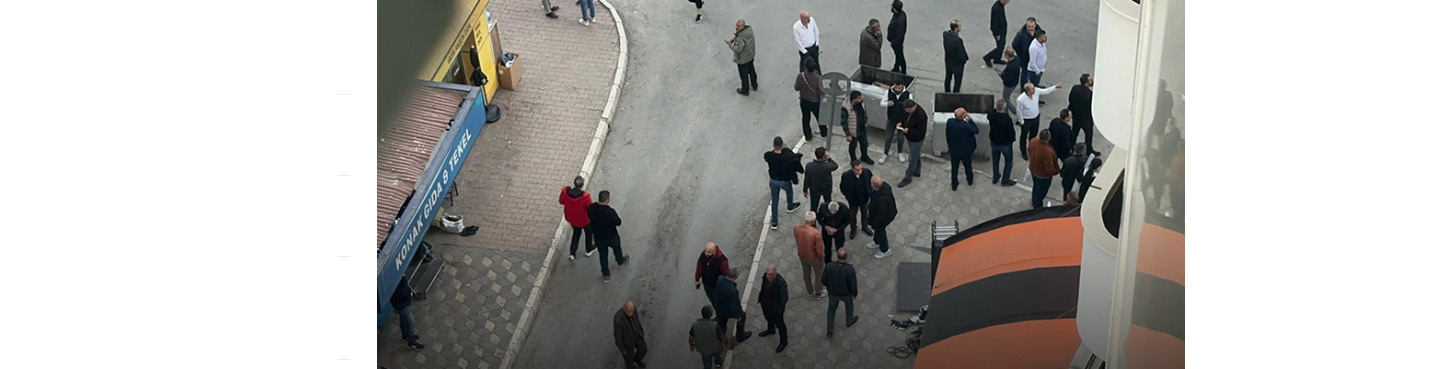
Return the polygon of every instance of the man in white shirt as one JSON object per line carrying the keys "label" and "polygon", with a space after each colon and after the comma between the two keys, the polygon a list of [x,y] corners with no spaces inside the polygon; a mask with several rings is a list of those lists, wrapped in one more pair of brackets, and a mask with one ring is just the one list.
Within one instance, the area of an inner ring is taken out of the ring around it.
{"label": "man in white shirt", "polygon": [[819,41],[819,31],[816,23],[807,10],[800,12],[800,21],[794,23],[793,30],[795,41],[800,57],[800,72],[804,71],[804,60],[811,57],[817,60],[819,49],[818,45]]}
{"label": "man in white shirt", "polygon": [[1044,30],[1036,30],[1036,40],[1032,42],[1029,48],[1030,58],[1028,62],[1027,69],[1030,74],[1027,79],[1033,84],[1039,87],[1043,74],[1046,70],[1047,53],[1046,46],[1047,36]]}
{"label": "man in white shirt", "polygon": [[1040,97],[1044,94],[1052,92],[1061,87],[1062,83],[1048,88],[1037,88],[1031,83],[1026,83],[1023,87],[1023,92],[1017,99],[1017,115],[1022,121],[1022,128],[1019,141],[1020,145],[1020,151],[1024,160],[1029,160],[1027,145],[1027,141],[1033,136],[1039,133],[1039,109]]}

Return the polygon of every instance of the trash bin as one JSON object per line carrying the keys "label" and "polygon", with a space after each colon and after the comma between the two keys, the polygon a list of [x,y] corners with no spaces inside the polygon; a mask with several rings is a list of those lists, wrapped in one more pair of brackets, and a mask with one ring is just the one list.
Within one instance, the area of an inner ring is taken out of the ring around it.
{"label": "trash bin", "polygon": [[852,89],[859,91],[865,96],[864,106],[868,119],[867,124],[870,128],[883,130],[887,120],[887,108],[879,106],[879,101],[886,96],[889,88],[896,84],[906,85],[905,91],[913,98],[914,85],[915,77],[872,67],[861,65],[850,77]]}
{"label": "trash bin", "polygon": [[989,155],[988,126],[988,120],[985,114],[994,110],[995,95],[987,94],[952,93],[936,93],[934,98],[933,123],[930,132],[932,141],[931,150],[934,156],[939,156],[948,151],[947,141],[945,137],[945,128],[948,120],[954,117],[954,111],[958,108],[965,108],[971,115],[971,121],[979,127],[981,133],[976,136],[977,142],[976,155]]}

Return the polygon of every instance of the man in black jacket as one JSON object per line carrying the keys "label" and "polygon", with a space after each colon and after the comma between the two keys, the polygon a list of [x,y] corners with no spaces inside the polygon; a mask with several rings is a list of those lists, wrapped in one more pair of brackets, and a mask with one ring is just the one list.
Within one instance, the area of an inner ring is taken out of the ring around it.
{"label": "man in black jacket", "polygon": [[769,265],[766,269],[761,289],[756,302],[761,306],[763,315],[767,323],[767,329],[757,335],[763,337],[777,333],[780,339],[775,352],[780,353],[786,348],[788,334],[784,317],[788,300],[787,282],[777,272],[777,265]]}
{"label": "man in black jacket", "polygon": [[[804,169],[800,161],[801,155],[796,154],[790,149],[785,147],[781,137],[775,137],[773,143],[773,150],[764,153],[763,157],[768,166],[772,213],[771,220],[771,228],[776,231],[778,224],[778,217],[779,191],[786,193],[788,205],[786,210],[791,213],[800,208],[800,203],[793,201],[793,193],[792,186],[796,181],[797,173],[803,173]],[[598,249],[600,244],[598,240]]]}
{"label": "man in black jacket", "polygon": [[616,228],[621,224],[621,220],[615,210],[609,206],[610,200],[610,191],[604,190],[599,192],[597,202],[588,206],[587,214],[591,222],[596,239],[597,248],[600,252],[599,259],[604,282],[609,282],[611,273],[608,267],[607,256],[609,248],[615,255],[615,261],[619,267],[628,262],[630,256],[623,254],[620,237]]}
{"label": "man in black jacket", "polygon": [[973,174],[970,160],[977,146],[975,135],[979,133],[978,127],[970,121],[969,114],[964,108],[957,108],[954,113],[955,117],[948,121],[945,134],[950,155],[952,191],[956,191],[958,187],[958,171],[963,163],[965,171],[967,185],[973,185]]}
{"label": "man in black jacket", "polygon": [[[1003,52],[1004,57],[1006,61],[1004,70],[997,70],[1003,85],[1003,89],[1002,100],[1012,104],[1009,106],[1014,107],[1015,100],[1012,99],[1012,94],[1018,86],[1018,82],[1021,78],[1022,70],[1016,52],[1010,48],[1006,48]],[[1014,113],[1013,107],[1007,113]]]}
{"label": "man in black jacket", "polygon": [[[886,109],[887,117],[884,128],[886,132],[886,138],[884,144],[884,156],[879,159],[878,163],[882,164],[888,159],[890,151],[897,139],[897,152],[900,163],[906,162],[907,158],[904,152],[905,139],[903,133],[895,128],[899,123],[903,123],[908,116],[903,109],[904,103],[910,99],[912,94],[906,91],[906,85],[896,84],[886,90],[886,95],[880,100],[880,106]],[[865,161],[868,166],[875,163]]]}
{"label": "man in black jacket", "polygon": [[871,171],[863,167],[861,162],[854,159],[851,163],[851,169],[842,174],[840,180],[840,190],[849,206],[848,212],[850,217],[848,226],[851,240],[858,229],[862,229],[864,233],[870,236],[874,235],[873,231],[867,225],[867,205],[871,188],[870,183],[870,178],[874,177]]}
{"label": "man in black jacket", "polygon": [[1095,151],[1092,142],[1093,138],[1094,122],[1091,112],[1092,96],[1093,94],[1091,88],[1094,84],[1094,78],[1088,74],[1082,74],[1080,77],[1080,84],[1072,87],[1069,96],[1068,110],[1069,108],[1075,117],[1072,127],[1072,141],[1083,131],[1085,132],[1085,141],[1088,151]]}
{"label": "man in black jacket", "polygon": [[[1004,186],[1012,186],[1017,183],[1011,179],[1013,156],[1012,146],[1016,139],[1015,127],[1011,118],[1007,113],[1006,100],[997,100],[994,112],[988,114],[989,126],[989,138],[991,145],[991,151],[993,174],[992,183]],[[1003,167],[1004,176],[1002,176],[1001,161],[1003,157],[1004,162]],[[1007,63],[1008,67],[1014,63]]]}
{"label": "man in black jacket", "polygon": [[417,350],[422,350],[425,346],[418,341],[418,336],[414,330],[415,321],[410,307],[412,303],[413,292],[408,283],[407,277],[402,277],[390,299],[390,303],[394,311],[399,317],[398,323],[402,334],[402,338],[410,349]]}
{"label": "man in black jacket", "polygon": [[845,227],[850,224],[851,218],[847,210],[847,206],[839,202],[827,202],[816,212],[817,218],[816,220],[821,227],[820,233],[823,240],[826,263],[828,255],[832,255],[834,250],[843,248],[845,244]]}
{"label": "man in black jacket", "polygon": [[856,147],[860,153],[859,160],[867,162],[871,160],[867,154],[867,115],[862,103],[864,99],[863,94],[859,91],[852,91],[841,107],[841,127],[845,133],[845,139],[849,142],[848,153],[849,158],[855,158]]}
{"label": "man in black jacket", "polygon": [[990,28],[996,47],[985,54],[982,58],[986,68],[992,67],[992,61],[996,64],[1006,64],[1007,62],[1001,58],[1005,44],[1005,37],[1008,24],[1006,20],[1004,6],[1011,0],[994,0],[990,14],[991,15]]}
{"label": "man in black jacket", "polygon": [[1075,139],[1071,135],[1072,130],[1070,124],[1076,118],[1069,109],[1062,109],[1058,117],[1052,120],[1048,128],[1051,134],[1051,142],[1058,160],[1064,160],[1072,155],[1072,143]]}
{"label": "man in black jacket", "polygon": [[627,301],[615,314],[613,320],[613,335],[615,346],[623,357],[625,367],[631,369],[633,363],[641,367],[647,367],[643,361],[648,349],[645,339],[645,331],[641,323],[642,316],[637,314],[633,302]]}
{"label": "man in black jacket", "polygon": [[1086,167],[1087,161],[1087,147],[1085,143],[1076,143],[1074,150],[1074,155],[1064,159],[1061,172],[1063,191],[1063,199],[1076,189],[1073,188],[1076,181],[1081,175],[1081,171]]}
{"label": "man in black jacket", "polygon": [[1036,30],[1042,30],[1034,17],[1028,17],[1025,26],[1020,29],[1016,35],[1012,45],[1020,60],[1019,67],[1023,71],[1018,81],[1017,85],[1023,84],[1029,80],[1029,74],[1024,72],[1028,64],[1030,55],[1029,50],[1030,44],[1036,40]]}
{"label": "man in black jacket", "polygon": [[815,160],[806,165],[803,186],[804,195],[810,198],[810,209],[818,209],[820,197],[825,202],[831,201],[831,195],[833,187],[832,172],[838,169],[838,164],[832,160],[824,147],[817,147],[815,151]]}
{"label": "man in black jacket", "polygon": [[897,217],[897,208],[891,187],[884,184],[881,178],[876,176],[871,179],[871,185],[873,189],[869,206],[868,225],[874,229],[874,243],[866,246],[873,248],[877,244],[880,251],[874,255],[876,259],[881,259],[893,253],[888,244],[886,228]]}
{"label": "man in black jacket", "polygon": [[968,56],[961,38],[958,34],[961,28],[959,20],[951,20],[950,29],[943,33],[943,40],[945,55],[946,74],[945,93],[960,93],[963,78],[964,66],[968,60]]}
{"label": "man in black jacket", "polygon": [[919,177],[921,166],[921,153],[928,126],[928,119],[925,111],[913,100],[907,100],[905,104],[905,111],[908,116],[905,122],[898,127],[905,135],[910,147],[909,160],[903,180],[897,186],[904,187],[911,183],[911,177]]}
{"label": "man in black jacket", "polygon": [[903,55],[904,51],[903,47],[906,30],[906,16],[902,9],[903,5],[900,0],[894,0],[891,7],[892,17],[889,26],[887,39],[891,42],[891,47],[895,55],[895,62],[890,71],[907,75],[907,66]]}
{"label": "man in black jacket", "polygon": [[740,343],[752,337],[751,332],[745,330],[745,313],[742,309],[740,295],[736,281],[739,274],[739,270],[735,267],[730,269],[728,274],[719,276],[714,291],[715,296],[712,300],[714,305],[714,309],[718,311],[718,321],[719,327],[725,330],[730,319],[737,319],[735,340]]}
{"label": "man in black jacket", "polygon": [[854,313],[854,300],[857,296],[857,279],[854,267],[847,263],[847,250],[840,249],[837,254],[837,261],[826,266],[823,276],[823,283],[828,292],[830,301],[828,309],[828,315],[827,336],[832,337],[835,326],[834,321],[838,305],[842,302],[846,305],[846,327],[850,327],[858,321],[858,317]]}

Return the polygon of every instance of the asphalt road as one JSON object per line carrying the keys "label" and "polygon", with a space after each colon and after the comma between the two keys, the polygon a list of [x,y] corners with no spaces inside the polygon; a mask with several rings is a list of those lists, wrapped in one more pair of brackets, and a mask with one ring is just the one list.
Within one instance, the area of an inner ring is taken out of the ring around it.
{"label": "asphalt road", "polygon": [[[707,298],[692,286],[693,263],[705,242],[716,242],[746,274],[768,202],[766,168],[760,156],[779,135],[791,146],[800,136],[797,96],[791,85],[798,69],[790,28],[800,10],[808,9],[819,23],[825,71],[851,74],[857,62],[858,34],[872,17],[888,25],[890,1],[760,1],[749,3],[707,0],[705,22],[693,24],[694,6],[686,1],[614,0],[628,33],[630,51],[626,86],[590,191],[612,190],[612,205],[621,214],[623,247],[633,260],[623,268],[612,265],[613,281],[603,284],[596,258],[579,255],[575,264],[560,260],[543,294],[542,309],[521,352],[517,368],[619,368],[623,364],[611,340],[611,316],[626,300],[634,300],[643,319],[650,349],[645,362],[655,368],[689,368],[701,364],[698,356],[687,351],[686,332]],[[908,28],[906,52],[911,74],[919,76],[918,91],[933,92],[942,89],[943,61],[941,34],[956,17],[966,24],[961,34],[972,60],[967,66],[963,92],[1000,93],[996,73],[978,67],[978,57],[993,46],[988,30],[989,1],[962,2],[937,0],[907,4]],[[1038,2],[1015,0],[1006,9],[1012,32],[1028,16],[1036,16],[1050,32],[1050,60],[1045,85],[1063,81],[1073,84],[1081,72],[1093,69],[1097,2],[1093,0]],[[726,44],[739,17],[755,29],[760,90],[749,97],[736,95],[737,75]],[[1048,96],[1049,106],[1065,106],[1064,91]],[[886,41],[882,54],[886,69],[894,60]],[[563,6],[563,21],[575,14],[572,7]],[[749,329],[762,329],[762,321],[749,321]]]}

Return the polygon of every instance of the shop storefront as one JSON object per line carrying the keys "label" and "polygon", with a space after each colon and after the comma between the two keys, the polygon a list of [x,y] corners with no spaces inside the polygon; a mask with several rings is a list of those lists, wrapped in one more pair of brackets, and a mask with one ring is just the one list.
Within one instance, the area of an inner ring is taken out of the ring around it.
{"label": "shop storefront", "polygon": [[451,34],[438,40],[431,53],[426,57],[424,65],[417,78],[431,81],[444,82],[482,87],[486,101],[492,100],[500,85],[497,64],[502,54],[498,30],[494,21],[485,10],[490,0],[454,0],[455,8],[455,17],[452,22]]}

